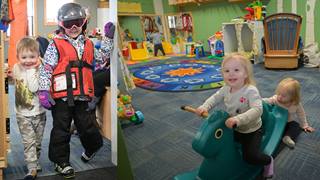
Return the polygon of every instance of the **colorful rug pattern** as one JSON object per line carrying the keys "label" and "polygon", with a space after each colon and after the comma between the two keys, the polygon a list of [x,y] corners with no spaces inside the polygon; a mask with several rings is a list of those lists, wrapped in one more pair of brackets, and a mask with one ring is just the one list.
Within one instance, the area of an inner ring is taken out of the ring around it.
{"label": "colorful rug pattern", "polygon": [[223,80],[220,71],[220,64],[216,62],[212,61],[204,60],[179,60],[177,61],[162,61],[162,63],[150,63],[135,67],[131,67],[130,70],[133,75],[133,79],[136,85],[139,87],[151,90],[160,91],[186,91],[203,90],[215,88],[223,86]]}

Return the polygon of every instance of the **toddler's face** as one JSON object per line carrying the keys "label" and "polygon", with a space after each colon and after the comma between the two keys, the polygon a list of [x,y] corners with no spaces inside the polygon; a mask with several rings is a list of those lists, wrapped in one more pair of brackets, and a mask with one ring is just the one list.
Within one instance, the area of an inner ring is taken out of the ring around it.
{"label": "toddler's face", "polygon": [[232,60],[227,61],[224,66],[222,72],[223,70],[223,76],[225,83],[235,90],[242,88],[245,83],[245,79],[246,80],[248,76],[246,71],[240,61],[230,59]]}
{"label": "toddler's face", "polygon": [[291,95],[289,94],[285,88],[280,88],[277,93],[277,98],[278,102],[285,104],[286,103],[290,103],[292,99]]}
{"label": "toddler's face", "polygon": [[30,69],[36,67],[38,64],[39,53],[38,52],[34,52],[29,50],[22,50],[18,55],[18,59],[20,64],[26,69]]}

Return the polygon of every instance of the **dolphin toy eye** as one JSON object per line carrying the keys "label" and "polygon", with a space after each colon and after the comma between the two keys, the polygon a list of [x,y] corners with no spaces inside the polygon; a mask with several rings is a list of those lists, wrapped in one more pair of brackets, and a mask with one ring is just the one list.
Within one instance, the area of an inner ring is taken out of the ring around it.
{"label": "dolphin toy eye", "polygon": [[220,139],[223,135],[223,130],[220,128],[216,130],[214,135],[216,139]]}

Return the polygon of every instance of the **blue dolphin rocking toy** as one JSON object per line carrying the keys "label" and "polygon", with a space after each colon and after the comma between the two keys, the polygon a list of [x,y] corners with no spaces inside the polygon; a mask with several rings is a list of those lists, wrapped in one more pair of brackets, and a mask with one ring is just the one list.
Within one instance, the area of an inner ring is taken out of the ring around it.
{"label": "blue dolphin rocking toy", "polygon": [[[225,124],[225,120],[229,117],[228,113],[221,111],[214,111],[201,126],[192,142],[192,146],[195,151],[204,157],[204,159],[200,167],[190,172],[180,174],[174,177],[174,180],[193,180],[197,179],[206,180],[248,180],[255,179],[264,167],[251,165],[242,160],[241,149],[241,145],[233,140],[233,130],[226,127]],[[275,150],[281,139],[288,117],[288,111],[278,106],[270,105],[264,102],[263,103],[263,112],[262,116],[264,136],[263,137],[261,147],[264,153],[271,155]]]}

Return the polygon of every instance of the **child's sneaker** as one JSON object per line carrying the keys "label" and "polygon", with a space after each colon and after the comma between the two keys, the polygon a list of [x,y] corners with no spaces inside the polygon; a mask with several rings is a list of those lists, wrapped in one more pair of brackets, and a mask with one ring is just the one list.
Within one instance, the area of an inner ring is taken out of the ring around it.
{"label": "child's sneaker", "polygon": [[83,152],[81,158],[82,161],[86,163],[92,159],[95,155],[97,153],[93,153]]}
{"label": "child's sneaker", "polygon": [[270,164],[264,166],[264,177],[267,178],[272,178],[273,174],[273,168],[274,164],[272,156],[269,157],[271,157],[271,160]]}
{"label": "child's sneaker", "polygon": [[37,162],[37,167],[36,168],[37,172],[41,172],[42,170],[42,168],[40,164],[38,163]]}
{"label": "child's sneaker", "polygon": [[73,168],[72,167],[69,163],[64,163],[60,164],[55,164],[55,170],[67,179],[73,178],[75,177],[75,173]]}
{"label": "child's sneaker", "polygon": [[295,147],[295,143],[291,138],[290,136],[284,136],[282,139],[283,143],[287,145],[289,148],[293,149]]}
{"label": "child's sneaker", "polygon": [[24,180],[35,180],[37,176],[37,170],[35,169],[31,169],[33,170],[29,170],[29,172],[25,175]]}

